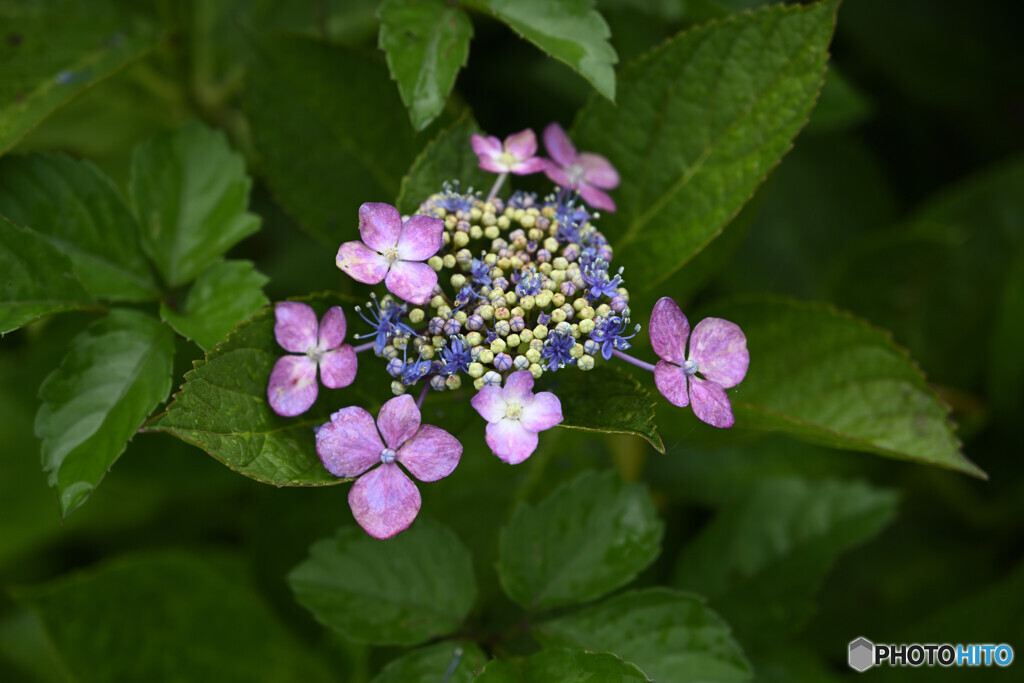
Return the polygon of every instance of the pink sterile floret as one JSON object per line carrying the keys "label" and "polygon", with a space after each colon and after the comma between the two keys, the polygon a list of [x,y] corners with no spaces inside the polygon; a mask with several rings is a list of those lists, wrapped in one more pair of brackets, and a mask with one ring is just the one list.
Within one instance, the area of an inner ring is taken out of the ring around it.
{"label": "pink sterile floret", "polygon": [[444,225],[440,219],[423,215],[412,215],[404,224],[397,209],[385,203],[364,203],[359,210],[359,229],[362,240],[343,243],[339,249],[336,260],[337,266],[357,281],[367,284],[377,284],[383,281],[391,292],[402,299],[417,305],[428,304],[437,283],[437,274],[425,261],[434,255],[442,246]]}
{"label": "pink sterile floret", "polygon": [[[416,517],[421,505],[419,490],[398,465],[404,466],[414,477],[424,482],[438,481],[452,473],[460,461],[462,446],[457,439],[444,430],[430,425],[421,425],[421,413],[410,395],[402,395],[389,400],[381,408],[376,425],[370,413],[358,406],[347,407],[333,414],[330,422],[319,428],[316,437],[316,449],[326,469],[338,477],[359,477],[350,490],[348,498],[355,519],[369,535],[379,539],[390,538],[409,527]],[[372,467],[379,463],[379,467],[367,472]]]}
{"label": "pink sterile floret", "polygon": [[619,174],[609,161],[603,156],[587,152],[578,153],[570,139],[558,123],[550,123],[543,133],[545,146],[552,159],[546,162],[544,170],[549,179],[565,188],[577,190],[585,202],[595,208],[613,212],[617,209],[614,201],[604,190],[613,189],[620,184]]}
{"label": "pink sterile floret", "polygon": [[[696,325],[691,338],[688,320],[673,299],[664,297],[657,302],[651,314],[649,333],[653,350],[661,359],[654,368],[655,383],[661,394],[674,405],[685,407],[692,402],[694,412],[699,419],[716,427],[729,428],[735,423],[729,399],[725,390],[737,385],[745,377],[749,364],[749,354],[745,336],[739,326],[729,321],[717,318],[706,318]],[[684,356],[688,337],[690,339],[689,356]]]}
{"label": "pink sterile floret", "polygon": [[545,161],[536,157],[537,141],[534,132],[529,128],[506,137],[503,144],[496,136],[471,135],[471,145],[478,158],[480,168],[493,173],[512,173],[518,175],[525,175],[539,172],[545,170]]}
{"label": "pink sterile floret", "polygon": [[343,343],[346,333],[346,322],[341,307],[335,306],[327,311],[318,325],[315,311],[307,304],[296,302],[280,302],[275,309],[275,337],[280,346],[289,352],[303,354],[284,356],[278,359],[270,375],[267,393],[269,404],[277,414],[290,417],[303,413],[312,406],[318,395],[317,371],[318,366],[322,383],[329,388],[342,388],[352,383],[357,373],[357,358],[352,347]]}
{"label": "pink sterile floret", "polygon": [[503,388],[491,385],[482,387],[471,401],[472,405],[488,423],[486,430],[486,442],[493,452],[502,460],[510,464],[518,464],[530,456],[538,446],[538,432],[551,428],[560,423],[563,419],[560,401],[552,392],[533,393],[534,378],[528,370],[510,373]]}

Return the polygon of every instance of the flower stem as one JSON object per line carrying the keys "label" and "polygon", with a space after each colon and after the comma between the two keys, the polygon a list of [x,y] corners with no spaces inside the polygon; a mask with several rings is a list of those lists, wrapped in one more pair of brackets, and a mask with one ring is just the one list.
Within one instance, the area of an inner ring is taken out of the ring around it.
{"label": "flower stem", "polygon": [[375,343],[374,341],[370,341],[356,346],[353,349],[355,353],[360,353],[367,350],[373,349]]}
{"label": "flower stem", "polygon": [[655,365],[643,361],[632,357],[616,349],[612,351],[612,355],[645,370],[653,372],[655,369]]}
{"label": "flower stem", "polygon": [[430,386],[429,382],[425,382],[424,386],[416,402],[416,406],[418,410],[421,409],[425,399]]}
{"label": "flower stem", "polygon": [[507,171],[499,174],[486,199],[485,202],[490,202],[497,194],[499,190],[503,184],[508,174]]}

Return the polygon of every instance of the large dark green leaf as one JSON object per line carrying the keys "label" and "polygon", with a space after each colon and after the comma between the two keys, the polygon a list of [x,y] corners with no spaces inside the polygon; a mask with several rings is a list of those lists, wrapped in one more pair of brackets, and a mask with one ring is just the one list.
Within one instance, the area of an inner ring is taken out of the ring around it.
{"label": "large dark green leaf", "polygon": [[233,576],[230,580],[194,555],[164,553],[125,557],[42,586],[19,590],[16,597],[38,612],[68,671],[79,681],[199,681],[203,680],[280,682],[286,680],[331,681],[327,668],[297,641],[253,591]]}
{"label": "large dark green leaf", "polygon": [[436,683],[441,680],[445,680],[449,683],[472,683],[475,677],[474,672],[482,670],[487,658],[475,643],[468,641],[456,642],[444,641],[439,643],[415,650],[392,661],[373,679],[372,683]]}
{"label": "large dark green leaf", "polygon": [[8,156],[0,160],[0,213],[19,225],[30,228],[44,236],[69,257],[84,286],[96,297],[114,300],[143,300],[157,298],[157,286],[151,269],[140,247],[138,225],[114,185],[91,163],[59,155],[37,154],[29,156]]}
{"label": "large dark green leaf", "polygon": [[709,608],[702,597],[665,588],[654,588],[624,593],[568,616],[539,624],[534,631],[545,645],[583,648],[592,651],[611,651],[638,665],[656,681],[673,681],[735,682],[750,680],[752,673],[750,666],[732,635],[728,624]]}
{"label": "large dark green leaf", "polygon": [[114,310],[73,339],[68,354],[40,388],[42,402],[35,423],[36,434],[43,440],[42,450],[43,466],[49,474],[49,482],[57,491],[62,514],[66,515],[83,503],[106,473],[149,414],[166,398],[171,387],[171,374],[174,350],[173,335],[167,327],[148,315],[129,310]]}
{"label": "large dark green leaf", "polygon": [[615,368],[601,367],[588,372],[566,372],[554,377],[558,381],[549,387],[559,396],[564,418],[561,427],[608,433],[630,434],[644,438],[659,452],[664,453],[665,447],[654,423],[654,399],[631,375]]}
{"label": "large dark green leaf", "polygon": [[617,61],[615,50],[608,41],[610,30],[602,15],[593,8],[593,0],[470,0],[471,4],[490,13],[549,55],[567,64],[590,82],[603,97],[614,100],[616,96],[616,84],[613,66]]}
{"label": "large dark green leaf", "polygon": [[230,332],[238,322],[256,313],[270,302],[261,290],[269,278],[256,270],[251,261],[219,261],[201,274],[192,285],[181,309],[177,311],[162,303],[160,310],[161,317],[182,335],[194,341],[205,350],[210,350]]}
{"label": "large dark green leaf", "polygon": [[16,0],[0,6],[0,23],[5,37],[0,44],[0,62],[3,66],[3,76],[0,80],[0,154],[6,151],[27,132],[63,104],[139,57],[154,43],[154,39],[128,14],[122,11],[113,3],[101,1],[86,3],[68,2],[42,3],[31,0]]}
{"label": "large dark green leaf", "polygon": [[615,472],[586,472],[563,485],[537,506],[522,504],[501,534],[499,568],[502,586],[509,597],[530,610],[538,610],[595,599],[629,582],[658,556],[663,528],[646,487],[636,483],[624,483]]}
{"label": "large dark green leaf", "polygon": [[137,148],[132,158],[131,195],[142,229],[142,244],[170,286],[176,286],[189,282],[211,265],[230,247],[259,228],[259,217],[246,211],[251,183],[242,157],[231,149],[222,133],[192,122],[177,131],[163,134]]}
{"label": "large dark green leaf", "polygon": [[441,113],[460,69],[465,65],[469,52],[469,43],[473,33],[473,27],[468,17],[457,5],[441,0],[385,0],[378,9],[380,21],[379,47],[385,51],[392,78],[397,82],[401,97],[407,108],[414,128],[421,130]]}
{"label": "large dark green leaf", "polygon": [[480,169],[477,158],[470,145],[470,136],[481,131],[469,115],[465,115],[451,127],[443,131],[426,146],[402,181],[400,194],[397,206],[402,213],[414,213],[427,197],[442,190],[442,182],[459,180],[459,190],[467,192],[473,189],[486,191],[495,176]]}
{"label": "large dark green leaf", "polygon": [[475,679],[477,683],[550,683],[554,681],[561,683],[647,683],[652,680],[637,667],[618,656],[607,652],[589,652],[582,650],[552,649],[541,651],[529,657],[506,660],[492,660],[481,675]]}
{"label": "large dark green leaf", "polygon": [[620,73],[618,105],[593,97],[580,114],[573,134],[579,148],[606,155],[622,175],[622,186],[613,192],[620,211],[603,216],[602,229],[617,249],[616,260],[627,267],[626,273],[643,273],[648,280],[633,288],[650,287],[674,272],[708,244],[736,214],[785,151],[807,119],[821,86],[834,22],[835,2],[825,2],[805,7],[776,7],[740,15],[687,32],[656,49]]}
{"label": "large dark green leaf", "polygon": [[428,518],[420,518],[407,530],[387,542],[373,539],[360,529],[341,528],[334,538],[319,541],[311,547],[309,557],[289,574],[288,581],[298,601],[313,613],[320,622],[338,631],[352,641],[379,644],[412,645],[455,632],[472,607],[476,594],[470,554],[455,534]]}
{"label": "large dark green leaf", "polygon": [[783,431],[802,439],[832,447],[876,453],[890,457],[926,463],[984,477],[984,473],[962,455],[947,408],[930,389],[919,369],[886,333],[829,306],[772,298],[755,297],[714,306],[714,315],[735,322],[744,330],[751,354],[750,370],[741,384],[731,392],[738,426]]}
{"label": "large dark green leaf", "polygon": [[895,516],[896,496],[890,491],[877,489],[862,483],[831,480],[810,481],[792,478],[774,478],[757,483],[742,502],[724,510],[681,555],[677,566],[676,585],[704,594],[740,634],[743,643],[767,645],[799,630],[813,610],[813,600],[819,585],[837,556],[877,534]]}
{"label": "large dark green leaf", "polygon": [[21,228],[0,216],[0,334],[16,329],[30,322],[55,313],[89,306],[93,302],[75,274],[70,260],[49,241],[33,231]]}
{"label": "large dark green leaf", "polygon": [[417,142],[400,99],[393,89],[380,85],[388,79],[385,66],[357,54],[347,48],[297,36],[271,36],[257,43],[246,91],[246,107],[252,127],[253,140],[261,156],[262,172],[278,200],[310,233],[333,248],[356,233],[358,206],[364,202],[393,202],[398,195],[401,180],[423,142]]}

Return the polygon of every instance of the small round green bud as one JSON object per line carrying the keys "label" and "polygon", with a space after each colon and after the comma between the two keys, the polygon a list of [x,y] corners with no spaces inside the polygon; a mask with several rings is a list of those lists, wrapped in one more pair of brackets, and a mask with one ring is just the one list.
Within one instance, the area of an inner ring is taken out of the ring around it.
{"label": "small round green bud", "polygon": [[555,327],[555,331],[562,336],[566,336],[571,334],[572,327],[568,322],[559,321]]}
{"label": "small round green bud", "polygon": [[552,237],[549,237],[544,240],[543,245],[544,248],[554,253],[554,252],[558,251],[560,245],[559,244],[558,240]]}
{"label": "small round green bud", "polygon": [[478,207],[472,207],[470,210],[470,216],[471,220],[475,222],[479,220],[483,213]]}
{"label": "small round green bud", "polygon": [[447,340],[444,336],[438,335],[432,337],[431,341],[432,345],[437,348],[441,348],[446,345]]}
{"label": "small round green bud", "polygon": [[482,389],[485,383],[482,377],[474,379],[473,385],[476,390]]}
{"label": "small round green bud", "polygon": [[565,296],[559,292],[557,292],[552,295],[552,302],[554,306],[561,307],[565,302]]}
{"label": "small round green bud", "polygon": [[[568,260],[563,257],[555,257],[552,262],[553,267],[558,270],[566,270],[569,264]],[[551,251],[555,251],[557,249],[551,249]]]}
{"label": "small round green bud", "polygon": [[584,355],[584,349],[582,344],[576,343],[570,350],[570,356],[578,360],[580,358]]}
{"label": "small round green bud", "polygon": [[498,259],[496,264],[498,268],[502,269],[503,271],[507,271],[511,269],[511,260],[506,257],[502,257]]}
{"label": "small round green bud", "polygon": [[493,342],[491,349],[484,348],[479,354],[477,358],[478,362],[485,365],[492,364],[495,353],[493,350]]}
{"label": "small round green bud", "polygon": [[506,302],[508,306],[512,306],[516,303],[518,296],[514,290],[505,293]]}
{"label": "small round green bud", "polygon": [[564,311],[560,308],[555,308],[551,313],[551,320],[556,323],[561,323],[566,320],[566,315]]}
{"label": "small round green bud", "polygon": [[513,360],[513,367],[517,370],[525,370],[529,368],[530,362],[528,358],[524,355],[518,355]]}
{"label": "small round green bud", "polygon": [[496,309],[494,314],[497,319],[502,320],[507,320],[511,318],[511,313],[507,307],[502,306]]}
{"label": "small round green bud", "polygon": [[484,236],[483,229],[479,225],[473,224],[469,231],[469,237],[475,240],[480,239]]}
{"label": "small round green bud", "polygon": [[533,331],[533,335],[535,339],[541,340],[545,339],[548,333],[548,328],[544,325],[537,325]]}
{"label": "small round green bud", "polygon": [[593,319],[596,314],[595,310],[591,306],[586,306],[578,311],[578,315],[580,318],[587,319]]}
{"label": "small round green bud", "polygon": [[523,265],[522,259],[517,255],[510,257],[510,264],[513,270],[517,271],[521,269]]}
{"label": "small round green bud", "polygon": [[595,361],[593,357],[587,354],[582,354],[584,355],[580,356],[577,362],[577,366],[580,370],[584,371],[588,371],[593,369],[595,365]]}
{"label": "small round green bud", "polygon": [[498,237],[500,233],[499,228],[495,225],[492,224],[485,228],[483,232],[485,237],[492,240]]}
{"label": "small round green bud", "polygon": [[398,357],[399,351],[391,344],[387,344],[384,348],[382,352],[382,357],[388,360],[390,360]]}
{"label": "small round green bud", "polygon": [[596,312],[597,315],[604,317],[608,316],[611,311],[611,307],[607,304],[603,303],[597,307]]}
{"label": "small round green bud", "polygon": [[513,318],[518,317],[524,317],[525,311],[519,306],[511,308],[510,312]]}
{"label": "small round green bud", "polygon": [[461,388],[461,377],[457,374],[453,374],[453,375],[446,377],[445,380],[446,385],[449,390],[456,390]]}
{"label": "small round green bud", "polygon": [[467,373],[474,378],[478,378],[482,376],[484,372],[484,366],[479,362],[473,362],[468,365]]}
{"label": "small round green bud", "polygon": [[402,350],[406,348],[408,341],[408,337],[402,336],[397,336],[392,341],[393,346],[398,350]]}
{"label": "small round green bud", "polygon": [[[435,307],[437,310],[437,315],[445,320],[449,319],[452,312],[452,310],[444,301],[440,296],[434,297],[441,300],[439,304]],[[433,299],[431,303],[433,304]]]}
{"label": "small round green bud", "polygon": [[536,363],[532,363],[529,368],[529,370],[535,379],[539,379],[543,374],[543,370],[542,366]]}
{"label": "small round green bud", "polygon": [[446,215],[445,220],[445,228],[448,230],[454,230],[458,222],[458,218],[455,213],[451,213]]}
{"label": "small round green bud", "polygon": [[593,319],[585,318],[578,323],[578,331],[584,334],[589,334],[597,327]]}
{"label": "small round green bud", "polygon": [[539,264],[538,271],[545,275],[549,276],[553,269],[552,265],[548,262],[544,262]]}
{"label": "small round green bud", "polygon": [[456,252],[456,260],[457,264],[464,267],[468,267],[471,263],[473,257],[471,251],[467,249],[463,248]]}
{"label": "small round green bud", "polygon": [[511,333],[506,337],[505,342],[509,348],[513,348],[517,347],[520,343],[520,336],[515,333]]}
{"label": "small round green bud", "polygon": [[396,380],[391,382],[391,389],[392,393],[396,396],[400,396],[406,393],[406,386],[400,381]]}
{"label": "small round green bud", "polygon": [[571,334],[574,339],[578,339],[581,335],[579,328],[577,324],[573,323],[571,326]]}
{"label": "small round green bud", "polygon": [[460,273],[456,273],[451,276],[450,282],[453,288],[460,290],[466,282],[466,277]]}
{"label": "small round green bud", "polygon": [[535,300],[533,296],[525,295],[519,299],[519,305],[524,311],[528,311],[533,309],[535,304]]}
{"label": "small round green bud", "polygon": [[540,359],[540,351],[533,348],[531,348],[526,351],[524,355],[531,363],[537,363]]}
{"label": "small round green bud", "polygon": [[498,338],[491,342],[490,346],[490,350],[492,354],[496,354],[503,353],[507,347],[505,339]]}
{"label": "small round green bud", "polygon": [[483,336],[479,332],[475,331],[472,331],[465,335],[466,343],[473,347],[477,346],[481,344],[483,340]]}
{"label": "small round green bud", "polygon": [[457,262],[455,256],[452,254],[446,254],[443,258],[443,263],[445,268],[451,269],[455,267]]}
{"label": "small round green bud", "polygon": [[544,236],[543,231],[538,228],[534,228],[529,226],[523,226],[528,227],[527,238],[530,241],[540,241]]}
{"label": "small round green bud", "polygon": [[414,324],[418,324],[422,322],[425,318],[425,314],[423,310],[419,308],[413,308],[409,313],[409,318],[410,322]]}
{"label": "small round green bud", "polygon": [[442,257],[436,255],[431,257],[427,260],[427,264],[435,271],[440,271],[443,267],[443,261]]}
{"label": "small round green bud", "polygon": [[564,269],[559,269],[556,267],[550,272],[549,276],[556,285],[559,285],[566,280],[566,273]]}
{"label": "small round green bud", "polygon": [[485,305],[481,306],[477,309],[477,313],[485,320],[489,320],[493,319],[495,311],[493,306]]}
{"label": "small round green bud", "polygon": [[542,290],[539,294],[535,296],[535,302],[537,306],[543,309],[548,307],[551,303],[552,299],[552,295],[550,291],[546,290]]}
{"label": "small round green bud", "polygon": [[459,248],[464,247],[469,243],[470,237],[467,233],[463,232],[456,232],[453,237],[453,241],[455,246]]}
{"label": "small round green bud", "polygon": [[519,336],[521,343],[529,344],[534,338],[532,330],[525,329],[519,333]]}
{"label": "small round green bud", "polygon": [[496,223],[499,228],[503,230],[508,228],[511,223],[510,219],[507,216],[503,215],[498,217]]}
{"label": "small round green bud", "polygon": [[451,233],[446,231],[443,234],[443,244],[446,246],[450,244],[451,242]]}
{"label": "small round green bud", "polygon": [[529,348],[533,349],[538,351],[538,353],[542,351],[544,347],[544,342],[541,340],[535,338],[529,342]]}
{"label": "small round green bud", "polygon": [[[520,224],[527,228],[532,228],[535,224],[536,220],[536,216],[529,213],[525,213],[519,220]],[[536,239],[535,237],[530,239]]]}
{"label": "small round green bud", "polygon": [[465,323],[468,317],[465,311],[459,310],[454,313],[453,318],[460,323],[460,325]]}
{"label": "small round green bud", "polygon": [[624,287],[620,287],[616,289],[617,294],[623,298],[627,303],[629,300],[629,294],[628,290]]}
{"label": "small round green bud", "polygon": [[495,223],[496,217],[493,211],[493,207],[487,211],[485,206],[485,210],[482,215],[480,219],[480,223],[485,226],[493,226]]}
{"label": "small round green bud", "polygon": [[486,253],[483,258],[484,262],[488,265],[493,267],[497,261],[497,255],[493,253]]}
{"label": "small round green bud", "polygon": [[434,358],[435,354],[435,348],[431,345],[425,344],[420,347],[421,354],[423,359],[430,360]]}

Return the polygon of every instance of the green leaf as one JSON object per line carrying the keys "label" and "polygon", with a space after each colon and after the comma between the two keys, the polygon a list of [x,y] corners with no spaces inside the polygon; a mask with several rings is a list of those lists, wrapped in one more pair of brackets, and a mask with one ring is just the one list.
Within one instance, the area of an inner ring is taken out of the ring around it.
{"label": "green leaf", "polygon": [[986,474],[963,456],[945,405],[940,402],[915,364],[887,333],[830,306],[766,297],[753,297],[715,306],[713,315],[738,323],[746,335],[752,359],[747,376],[731,394],[738,425],[748,428],[782,431],[811,442],[836,448],[862,451],[944,467],[984,478]]}
{"label": "green leaf", "polygon": [[509,660],[493,660],[489,662],[482,674],[475,679],[476,683],[548,683],[555,681],[562,683],[632,683],[653,681],[637,667],[614,654],[606,652],[586,652],[582,650],[553,649],[541,651],[529,657]]}
{"label": "green leaf", "polygon": [[46,378],[39,391],[42,401],[35,423],[36,434],[43,440],[42,455],[44,469],[49,473],[49,484],[57,490],[62,515],[67,515],[86,500],[153,409],[166,399],[171,387],[171,375],[174,349],[173,336],[167,327],[145,314],[127,310],[115,310],[72,339],[69,351],[57,369]]}
{"label": "green leaf", "polygon": [[22,227],[28,227],[48,239],[69,257],[84,286],[97,298],[127,301],[149,300],[157,297],[158,289],[150,267],[139,245],[138,225],[113,184],[91,162],[74,160],[64,155],[35,154],[28,156],[8,156],[0,159],[0,213]]}
{"label": "green leaf", "polygon": [[544,646],[580,647],[587,650],[612,651],[639,666],[656,681],[676,681],[736,682],[751,680],[752,671],[739,646],[733,638],[728,624],[706,605],[702,597],[665,588],[650,588],[621,594],[568,616],[539,624],[534,631]]}
{"label": "green leaf", "polygon": [[380,21],[379,48],[385,51],[392,78],[397,82],[402,100],[408,109],[413,126],[417,130],[422,130],[441,113],[460,69],[466,64],[473,27],[468,17],[458,6],[445,0],[385,0],[377,10]]}
{"label": "green leaf", "polygon": [[593,0],[470,0],[470,5],[488,12],[507,25],[514,31],[546,53],[569,66],[585,78],[605,99],[614,100],[616,96],[616,81],[613,66],[618,60],[614,49],[609,42],[610,30],[603,17],[593,6]]}
{"label": "green leaf", "polygon": [[664,525],[657,516],[648,491],[642,484],[622,482],[614,472],[587,472],[562,485],[538,506],[523,504],[500,534],[499,571],[502,587],[513,600],[532,611],[592,600],[628,583],[658,556]]}
{"label": "green leaf", "polygon": [[412,645],[452,633],[460,626],[472,607],[476,596],[470,553],[455,534],[428,518],[420,518],[407,530],[387,541],[374,540],[359,529],[341,528],[335,538],[318,541],[310,549],[310,557],[288,574],[288,581],[299,603],[311,611],[317,620],[353,641],[373,644]]}
{"label": "green leaf", "polygon": [[[168,432],[199,447],[233,470],[259,481],[280,486],[330,485],[347,481],[333,476],[323,466],[316,452],[313,428],[329,421],[331,413],[340,408],[339,399],[356,404],[367,397],[354,384],[337,391],[321,387],[318,402],[299,418],[284,418],[274,413],[267,401],[267,385],[276,360],[287,353],[274,340],[274,307],[268,307],[243,323],[202,360],[195,361],[193,370],[186,374],[184,384],[164,414],[150,422],[146,429]],[[320,317],[332,305],[348,304],[336,296],[323,294],[301,299],[314,307]]]}
{"label": "green leaf", "polygon": [[442,182],[460,180],[459,188],[465,192],[471,189],[486,190],[494,180],[495,176],[479,168],[478,160],[470,144],[470,135],[481,132],[471,116],[465,115],[448,129],[442,131],[424,149],[414,162],[407,175],[403,178],[397,206],[402,213],[414,213],[426,198],[442,190]]}
{"label": "green leaf", "polygon": [[832,65],[829,70],[813,113],[807,126],[807,133],[831,133],[853,128],[862,123],[872,115],[873,106],[865,95]]}
{"label": "green leaf", "polygon": [[192,121],[176,131],[165,133],[137,147],[133,153],[130,188],[134,206],[142,228],[142,244],[170,286],[175,287],[190,281],[211,265],[234,244],[259,229],[260,217],[246,211],[251,185],[243,158],[230,148],[224,135]]}
{"label": "green leaf", "polygon": [[3,28],[4,39],[0,44],[0,64],[4,64],[4,76],[0,80],[0,155],[10,149],[21,137],[63,104],[143,55],[154,43],[154,39],[129,15],[108,2],[72,3],[41,3],[25,1],[4,4],[0,9],[0,24]]}
{"label": "green leaf", "polygon": [[[486,656],[475,643],[468,641],[455,642],[446,641],[415,650],[388,663],[370,683],[436,683],[441,680],[445,680],[449,683],[470,683],[475,679],[474,672],[482,670],[487,660]],[[443,679],[450,673],[450,677]]]}
{"label": "green leaf", "polygon": [[627,273],[644,273],[643,288],[651,288],[680,268],[718,235],[789,148],[812,108],[823,79],[836,6],[832,1],[804,7],[776,7],[739,15],[689,31],[650,52],[620,74],[620,94],[617,106],[593,96],[578,118],[573,136],[578,148],[606,155],[620,173],[623,183],[614,193],[619,211],[603,215],[601,228],[616,249],[616,262],[625,265]]}
{"label": "green leaf", "polygon": [[603,366],[587,372],[569,372],[558,375],[550,388],[559,397],[563,411],[563,421],[559,426],[574,429],[607,433],[629,434],[642,437],[661,453],[665,452],[664,444],[654,425],[654,399],[631,375],[615,368]]}
{"label": "green leaf", "polygon": [[813,600],[819,586],[837,556],[876,535],[896,515],[896,493],[857,482],[771,478],[758,482],[738,504],[722,511],[682,553],[677,564],[675,585],[702,593],[729,622],[748,646],[755,642],[767,647],[800,629],[813,611]]}
{"label": "green leaf", "polygon": [[286,630],[257,595],[234,576],[230,580],[194,555],[164,553],[124,557],[42,586],[17,590],[16,597],[40,614],[48,634],[75,680],[91,681],[138,680],[165,681],[233,680],[258,681],[331,681],[327,669]]}
{"label": "green leaf", "polygon": [[191,287],[180,313],[162,303],[160,309],[161,318],[182,335],[194,341],[208,352],[233,329],[238,322],[254,314],[269,303],[261,288],[268,282],[268,278],[256,270],[252,262],[237,260],[217,262],[200,275]]}
{"label": "green leaf", "polygon": [[0,334],[16,329],[30,322],[58,312],[87,307],[94,304],[75,274],[70,260],[47,239],[31,230],[21,229],[0,215]]}
{"label": "green leaf", "polygon": [[400,182],[422,144],[417,142],[397,93],[380,85],[387,79],[385,67],[344,47],[304,37],[282,35],[267,37],[256,44],[247,83],[245,105],[251,125],[254,144],[261,155],[262,172],[278,201],[314,236],[333,248],[356,232],[358,206],[365,201],[392,201],[398,196]]}

